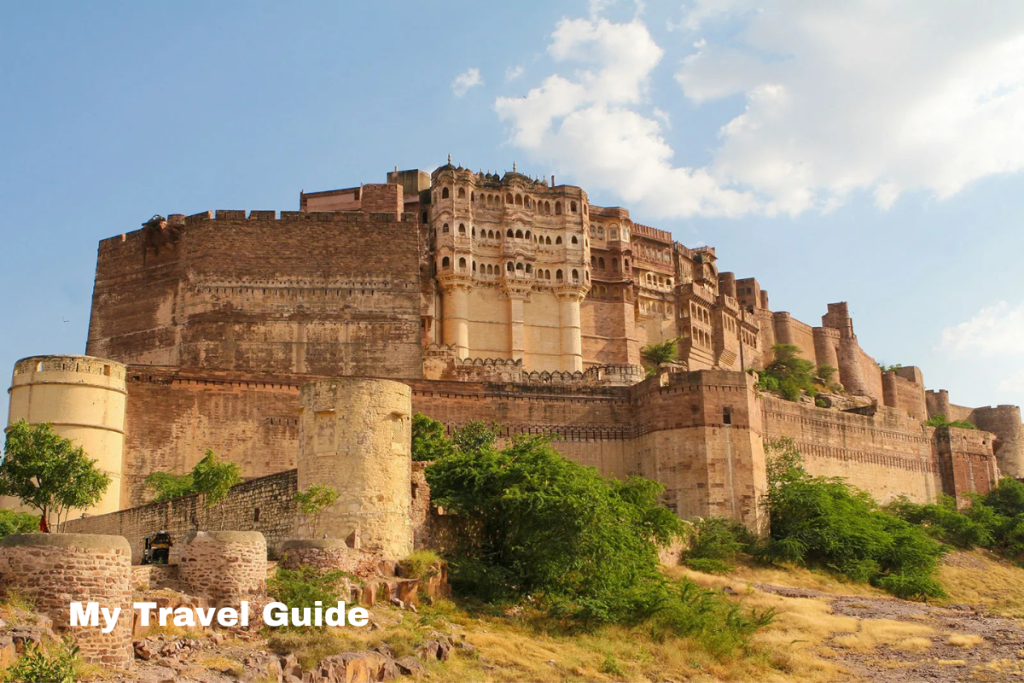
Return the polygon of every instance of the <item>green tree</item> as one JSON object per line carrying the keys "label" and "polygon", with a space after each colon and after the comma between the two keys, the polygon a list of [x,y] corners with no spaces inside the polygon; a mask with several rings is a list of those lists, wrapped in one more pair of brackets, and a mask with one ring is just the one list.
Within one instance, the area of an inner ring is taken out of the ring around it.
{"label": "green tree", "polygon": [[99,502],[110,483],[110,477],[95,467],[96,461],[88,458],[81,446],[76,446],[69,440],[55,433],[49,423],[32,427],[23,419],[8,428],[3,460],[0,464],[0,495],[16,496],[24,504],[39,510],[48,523],[55,522],[55,528],[62,529],[71,510],[88,508]]}
{"label": "green tree", "polygon": [[12,534],[17,534],[32,533],[39,530],[39,516],[7,509],[0,509],[0,541]]}
{"label": "green tree", "polygon": [[677,359],[678,351],[677,340],[673,339],[661,342],[648,344],[641,348],[641,358],[649,374],[654,372],[661,364],[673,362]]}
{"label": "green tree", "polygon": [[294,499],[298,505],[298,509],[304,520],[306,538],[316,538],[320,533],[320,520],[323,512],[336,503],[339,496],[338,492],[330,485],[312,484],[303,491],[296,492]]}
{"label": "green tree", "polygon": [[412,461],[437,461],[453,452],[453,446],[450,440],[446,438],[444,425],[440,422],[432,419],[420,413],[415,413],[413,417],[412,434]]}
{"label": "green tree", "polygon": [[231,487],[241,482],[240,467],[235,463],[219,461],[215,453],[208,449],[203,459],[198,462],[189,474],[177,475],[161,472],[155,472],[146,477],[145,484],[156,491],[155,501],[162,501],[194,494],[205,494],[205,505],[209,507],[223,499]]}
{"label": "green tree", "polygon": [[674,513],[660,505],[661,484],[637,477],[624,482],[602,477],[597,470],[569,461],[553,450],[546,439],[538,437],[516,437],[500,451],[490,442],[475,450],[461,448],[425,470],[434,502],[467,520],[450,557],[453,583],[461,590],[488,600],[515,599],[529,594],[541,596],[554,613],[590,621],[617,621],[651,613],[668,594],[659,571],[657,549],[682,533],[682,525]]}
{"label": "green tree", "polygon": [[800,349],[796,345],[788,344],[776,344],[772,347],[773,353],[773,361],[760,374],[758,388],[764,390],[780,394],[784,399],[791,401],[798,401],[803,391],[813,398],[817,392],[814,384],[814,374],[816,370],[814,363],[800,357]]}

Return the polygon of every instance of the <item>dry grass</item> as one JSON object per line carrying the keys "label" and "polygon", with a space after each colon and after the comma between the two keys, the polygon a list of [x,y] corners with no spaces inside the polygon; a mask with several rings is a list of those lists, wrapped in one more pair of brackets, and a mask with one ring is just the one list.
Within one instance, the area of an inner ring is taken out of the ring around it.
{"label": "dry grass", "polygon": [[763,583],[786,587],[809,589],[834,594],[856,596],[889,596],[889,594],[866,583],[854,583],[841,576],[826,571],[789,565],[783,566],[766,566],[752,562],[738,563],[735,570],[730,577],[751,583]]}
{"label": "dry grass", "polygon": [[964,648],[970,648],[985,642],[985,640],[982,636],[970,634],[954,634],[949,637],[947,641],[948,645]]}
{"label": "dry grass", "polygon": [[859,621],[859,627],[854,633],[836,637],[833,642],[839,647],[861,652],[869,651],[881,645],[895,645],[911,638],[915,638],[935,634],[934,629],[925,625],[887,619],[865,619]]}
{"label": "dry grass", "polygon": [[933,644],[930,639],[921,637],[913,637],[902,640],[894,645],[895,648],[903,651],[914,652],[921,652],[930,649]]}
{"label": "dry grass", "polygon": [[989,551],[951,552],[940,566],[937,577],[944,585],[949,595],[949,602],[983,606],[998,614],[1019,618],[1024,617],[1024,570],[1000,559]]}
{"label": "dry grass", "polygon": [[223,656],[217,655],[203,655],[196,662],[197,665],[206,669],[211,669],[232,675],[238,678],[242,677],[245,673],[245,668],[241,663]]}

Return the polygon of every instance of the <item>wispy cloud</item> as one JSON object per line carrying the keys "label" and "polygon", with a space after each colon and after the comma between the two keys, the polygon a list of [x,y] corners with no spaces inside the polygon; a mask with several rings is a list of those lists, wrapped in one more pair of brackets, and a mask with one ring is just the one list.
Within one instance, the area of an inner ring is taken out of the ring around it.
{"label": "wispy cloud", "polygon": [[1024,304],[1012,306],[1003,300],[994,305],[983,308],[969,320],[943,330],[940,348],[955,356],[974,354],[991,357],[1024,355]]}
{"label": "wispy cloud", "polygon": [[478,68],[472,67],[459,74],[452,82],[452,90],[456,97],[462,97],[471,89],[484,83]]}
{"label": "wispy cloud", "polygon": [[508,83],[516,80],[522,77],[525,71],[525,67],[522,65],[515,65],[506,69],[505,78],[505,82]]}

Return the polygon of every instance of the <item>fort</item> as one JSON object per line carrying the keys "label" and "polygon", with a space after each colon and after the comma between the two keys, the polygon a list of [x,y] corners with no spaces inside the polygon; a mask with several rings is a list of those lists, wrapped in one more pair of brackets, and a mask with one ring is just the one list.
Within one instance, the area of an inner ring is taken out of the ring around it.
{"label": "fort", "polygon": [[[913,366],[885,371],[860,347],[846,303],[829,303],[817,327],[770,308],[768,293],[755,278],[721,271],[714,248],[686,248],[662,230],[633,222],[627,209],[591,205],[584,189],[512,173],[474,172],[448,163],[431,172],[394,170],[382,184],[300,194],[298,211],[232,210],[170,215],[100,242],[86,355],[23,358],[13,370],[9,421],[47,422],[82,446],[114,480],[104,499],[68,530],[126,536],[137,560],[141,535],[164,527],[181,533],[203,527],[263,533],[272,555],[295,537],[293,492],[313,482],[333,484],[342,496],[326,523],[332,539],[358,533],[365,547],[395,558],[423,543],[428,496],[421,469],[412,465],[408,445],[412,413],[421,412],[454,429],[472,420],[497,421],[504,434],[551,434],[560,453],[612,476],[643,475],[665,485],[665,503],[681,516],[724,515],[761,526],[758,501],[766,486],[765,441],[792,437],[812,474],[841,476],[883,502],[902,495],[920,501],[987,491],[1001,475],[1024,476],[1024,441],[1019,407],[967,407],[952,404],[946,391],[927,391],[921,371]],[[209,510],[189,499],[150,504],[144,481],[152,471],[186,473],[208,450],[239,464],[246,482]],[[816,366],[833,366],[842,391],[823,392],[816,401],[791,402],[757,390],[755,371],[770,363],[774,343],[794,344]],[[641,366],[643,346],[677,339],[678,361],[647,371]],[[924,425],[938,413],[977,424],[976,430]],[[332,561],[329,544],[302,551]]]}

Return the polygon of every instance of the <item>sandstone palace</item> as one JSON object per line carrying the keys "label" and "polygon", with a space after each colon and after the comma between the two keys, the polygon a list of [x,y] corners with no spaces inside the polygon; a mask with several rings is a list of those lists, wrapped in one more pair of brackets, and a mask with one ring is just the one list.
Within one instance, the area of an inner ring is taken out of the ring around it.
{"label": "sandstone palace", "polygon": [[[918,501],[987,491],[1001,475],[1024,476],[1024,439],[1019,408],[954,406],[945,391],[926,391],[921,372],[913,366],[886,372],[860,347],[845,303],[829,304],[819,324],[808,324],[772,307],[758,280],[721,271],[714,248],[686,248],[665,231],[633,222],[627,209],[591,205],[583,189],[522,175],[473,172],[448,163],[432,172],[395,170],[383,184],[300,194],[298,211],[225,210],[155,218],[140,229],[100,241],[86,355],[25,358],[14,367],[9,420],[50,421],[59,432],[80,442],[114,479],[105,497],[79,529],[124,533],[125,514],[148,501],[144,480],[152,471],[187,472],[209,449],[241,466],[246,520],[223,528],[260,530],[273,540],[270,497],[287,498],[304,447],[303,386],[324,378],[394,379],[411,389],[411,408],[454,428],[472,420],[496,421],[505,434],[558,434],[554,446],[566,456],[620,478],[637,473],[666,486],[665,503],[681,516],[726,515],[756,526],[765,479],[765,440],[792,437],[813,474],[842,476],[884,502],[902,494]],[[755,370],[770,362],[774,343],[792,344],[818,366],[833,366],[844,390],[822,393],[817,402],[789,402],[757,390]],[[680,356],[648,377],[640,362],[643,345],[677,338]],[[974,422],[978,430],[924,426],[937,413]],[[385,413],[398,443],[408,439],[410,413]],[[340,505],[357,511],[375,492],[349,488]],[[356,402],[342,420],[364,420]],[[122,526],[102,526],[102,519],[119,519]]]}

